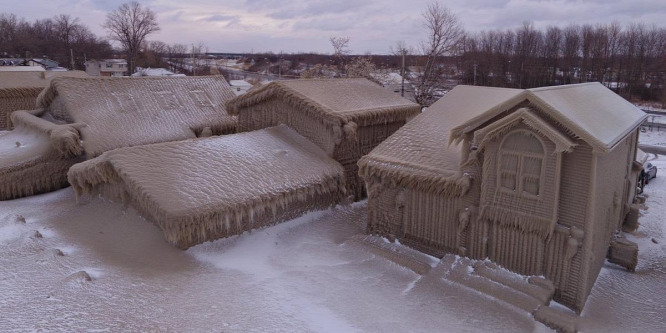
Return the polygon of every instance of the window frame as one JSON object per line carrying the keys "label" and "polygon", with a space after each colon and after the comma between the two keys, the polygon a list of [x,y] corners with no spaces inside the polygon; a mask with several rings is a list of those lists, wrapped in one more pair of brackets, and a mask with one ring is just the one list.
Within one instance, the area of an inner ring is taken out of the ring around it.
{"label": "window frame", "polygon": [[[522,129],[513,131],[504,136],[498,146],[497,177],[497,186],[501,192],[518,197],[538,200],[543,192],[543,188],[546,158],[546,147],[543,141],[538,135],[531,131]],[[539,142],[542,152],[538,153],[523,150],[507,149],[503,148],[506,139],[512,136],[520,133],[520,131],[527,134]],[[523,166],[525,160],[530,158],[535,159],[539,159],[541,163],[538,176],[532,173],[526,173]],[[537,186],[537,194],[535,194],[525,191],[526,179],[538,177]],[[502,164],[506,156],[513,156],[517,159],[515,167],[515,170],[506,170]],[[514,174],[514,189],[507,188],[504,184],[504,174]]]}

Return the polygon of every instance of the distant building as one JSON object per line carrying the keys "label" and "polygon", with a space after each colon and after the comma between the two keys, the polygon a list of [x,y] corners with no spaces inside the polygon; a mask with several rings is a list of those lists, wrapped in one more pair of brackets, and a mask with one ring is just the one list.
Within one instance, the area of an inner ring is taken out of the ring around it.
{"label": "distant building", "polygon": [[17,66],[23,64],[24,60],[25,59],[13,58],[0,58],[0,66]]}
{"label": "distant building", "polygon": [[95,76],[128,76],[128,65],[126,61],[122,59],[106,59],[104,60],[90,60],[85,63],[85,70],[88,75]]}
{"label": "distant building", "polygon": [[253,86],[253,85],[248,82],[244,80],[230,80],[229,83],[232,88],[233,92],[237,95],[236,96],[242,95],[248,92]]}
{"label": "distant building", "polygon": [[25,61],[25,64],[29,66],[40,66],[42,67],[46,70],[58,70],[62,69],[57,62],[49,59],[41,58],[33,58]]}
{"label": "distant building", "polygon": [[184,74],[180,74],[174,73],[164,68],[144,68],[146,69],[141,68],[143,69],[138,69],[136,73],[131,74],[132,77],[142,77],[146,76],[151,77],[165,77],[163,76],[172,77],[180,77],[187,76]]}

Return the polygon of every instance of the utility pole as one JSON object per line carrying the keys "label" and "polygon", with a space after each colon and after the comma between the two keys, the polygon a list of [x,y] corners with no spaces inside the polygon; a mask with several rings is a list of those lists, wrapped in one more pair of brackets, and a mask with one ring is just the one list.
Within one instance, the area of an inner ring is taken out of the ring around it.
{"label": "utility pole", "polygon": [[69,69],[74,70],[74,63],[73,50],[74,49],[70,48],[70,60],[71,68]]}
{"label": "utility pole", "polygon": [[404,86],[405,78],[404,80],[405,72],[405,50],[403,49],[401,53],[402,53],[402,57],[401,76],[401,97],[404,97]]}
{"label": "utility pole", "polygon": [[280,54],[278,61],[278,78],[281,78],[281,67],[282,55],[282,51],[281,49]]}
{"label": "utility pole", "polygon": [[474,63],[473,68],[474,68],[474,72],[473,85],[476,86],[476,82],[477,70],[477,65],[478,64]]}

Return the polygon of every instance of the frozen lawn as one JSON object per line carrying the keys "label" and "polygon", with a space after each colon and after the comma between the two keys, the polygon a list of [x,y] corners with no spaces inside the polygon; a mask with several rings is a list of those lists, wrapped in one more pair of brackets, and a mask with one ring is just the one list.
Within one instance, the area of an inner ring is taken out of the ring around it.
{"label": "frozen lawn", "polygon": [[[202,331],[245,332],[373,332],[550,331],[527,313],[441,279],[442,272],[435,267],[423,277],[347,241],[364,230],[365,207],[363,203],[313,213],[283,224],[228,239],[200,245],[183,252],[167,244],[158,229],[138,216],[132,208],[125,211],[119,204],[98,200],[76,204],[71,188],[53,193],[0,203],[0,331],[58,330],[63,331]],[[648,210],[643,211],[638,231],[628,237],[640,245],[639,264],[634,274],[611,264],[604,266],[585,308],[579,325],[582,331],[602,332],[621,331],[653,332],[665,330],[666,298],[666,158],[651,161],[659,168],[658,176],[646,188]],[[645,143],[666,142],[665,136],[649,135]]]}

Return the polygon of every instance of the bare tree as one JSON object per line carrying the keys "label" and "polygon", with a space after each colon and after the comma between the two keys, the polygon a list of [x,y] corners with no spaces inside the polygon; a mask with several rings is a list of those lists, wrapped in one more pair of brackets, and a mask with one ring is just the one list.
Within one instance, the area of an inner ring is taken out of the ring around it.
{"label": "bare tree", "polygon": [[187,47],[186,45],[175,43],[177,44],[168,45],[166,51],[167,62],[169,63],[171,71],[178,73],[182,73],[184,69],[184,59],[187,55],[186,56],[187,51]]}
{"label": "bare tree", "polygon": [[347,64],[345,69],[346,73],[346,77],[353,78],[365,78],[372,79],[374,78],[370,75],[377,71],[376,67],[369,57],[357,57],[351,61]]}
{"label": "bare tree", "polygon": [[[72,51],[72,44],[74,43],[74,39],[76,35],[82,27],[79,22],[79,18],[73,18],[69,15],[62,14],[55,17],[54,20],[55,30],[58,38],[64,49],[65,54],[69,54],[74,51]],[[70,60],[70,69],[74,69],[74,61],[73,56]]]}
{"label": "bare tree", "polygon": [[390,51],[393,55],[401,57],[400,67],[401,83],[401,96],[405,97],[404,96],[405,90],[405,77],[407,74],[407,59],[408,55],[415,53],[412,48],[408,46],[405,41],[397,41],[395,47],[390,47]]}
{"label": "bare tree", "polygon": [[350,38],[348,37],[330,37],[330,41],[334,51],[333,55],[336,61],[336,65],[340,71],[344,70],[345,66],[345,58],[350,52],[348,47]]}
{"label": "bare tree", "polygon": [[437,2],[430,3],[426,10],[422,15],[427,33],[427,39],[423,41],[421,46],[423,54],[426,59],[418,78],[416,86],[415,98],[418,104],[427,105],[433,103],[433,93],[443,84],[442,67],[440,62],[445,55],[450,55],[456,50],[459,43],[464,34],[464,29],[456,14],[452,12],[446,7]]}
{"label": "bare tree", "polygon": [[331,44],[334,49],[334,56],[339,57],[345,56],[349,53],[349,49],[348,49],[350,38],[348,37],[330,37],[330,40]]}
{"label": "bare tree", "polygon": [[15,14],[7,13],[0,13],[0,52],[4,53],[7,56],[15,56],[18,51],[16,47],[18,26],[20,22],[18,18]]}
{"label": "bare tree", "polygon": [[300,77],[304,79],[327,78],[333,78],[339,74],[338,68],[331,66],[319,64],[315,64],[315,65],[305,70],[301,71]]}
{"label": "bare tree", "polygon": [[132,2],[123,4],[113,11],[107,14],[106,21],[102,26],[109,32],[111,39],[119,42],[127,53],[129,65],[129,74],[133,73],[135,69],[137,55],[147,35],[160,30],[157,22],[156,15],[153,11],[146,7],[142,7],[137,1]]}
{"label": "bare tree", "polygon": [[566,72],[565,84],[573,83],[576,79],[576,72],[579,68],[577,60],[578,60],[580,47],[580,26],[576,25],[569,25],[564,29],[563,52],[563,59]]}
{"label": "bare tree", "polygon": [[200,75],[206,75],[210,70],[206,71],[202,69],[209,66],[206,55],[210,51],[206,43],[202,41],[198,41],[192,44],[191,47],[192,74],[193,76]]}

